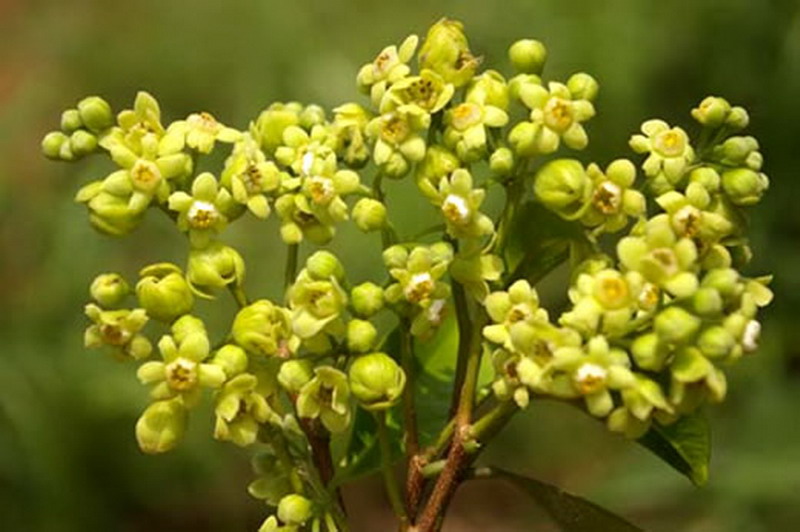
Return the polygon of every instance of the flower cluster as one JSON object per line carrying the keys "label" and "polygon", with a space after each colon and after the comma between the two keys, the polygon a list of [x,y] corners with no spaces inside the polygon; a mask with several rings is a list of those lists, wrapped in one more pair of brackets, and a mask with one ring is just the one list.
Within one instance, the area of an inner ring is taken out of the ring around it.
{"label": "flower cluster", "polygon": [[[511,76],[482,67],[458,21],[443,19],[432,26],[423,40],[414,35],[384,49],[357,72],[356,85],[368,98],[338,105],[329,116],[322,107],[291,102],[270,104],[244,131],[225,126],[205,111],[166,124],[156,100],[144,91],[116,119],[108,103],[94,96],[63,113],[60,130],[46,134],[41,147],[48,158],[69,161],[104,151],[118,169],[82,187],[76,197],[88,210],[90,223],[102,233],[122,237],[138,227],[149,211],[165,213],[186,240],[186,264],[160,262],[144,266],[132,286],[118,273],[100,274],[91,285],[85,346],[108,348],[117,358],[139,362],[138,380],[151,387],[151,402],[136,424],[136,437],[145,453],[162,453],[177,446],[203,393],[213,400],[213,438],[260,449],[250,493],[276,509],[261,531],[332,530],[343,513],[330,490],[332,477],[329,438],[346,438],[358,416],[372,416],[383,432],[396,404],[403,403],[407,426],[413,425],[415,346],[436,336],[448,318],[457,322],[459,349],[458,371],[478,371],[480,356],[490,357],[494,373],[490,386],[497,404],[521,409],[540,396],[575,402],[614,431],[638,438],[654,423],[670,424],[708,401],[721,401],[726,395],[725,367],[756,348],[761,327],[756,313],[772,299],[767,278],[742,274],[751,253],[746,240],[746,210],[759,202],[769,185],[757,140],[739,134],[749,121],[745,110],[717,97],[706,98],[691,114],[703,128],[696,142],[682,128],[649,119],[629,143],[635,153],[646,155],[639,171],[630,159],[617,159],[603,166],[573,158],[588,145],[587,121],[594,116],[598,82],[581,72],[562,81],[542,79],[547,50],[538,41],[523,39],[510,46]],[[230,227],[249,213],[260,221],[276,215],[287,258],[281,298],[253,297],[245,289],[246,258],[223,239]],[[330,249],[304,249],[328,244],[349,220],[361,231],[381,233],[383,277],[351,284],[345,266]],[[413,238],[391,223],[383,180],[408,177],[436,224]],[[570,250],[569,308],[555,317],[542,306],[534,283],[564,256],[548,252],[563,245]],[[218,296],[226,288],[238,307],[224,332],[207,327],[199,307]],[[564,239],[536,225],[548,217],[571,229]],[[219,168],[207,171],[200,158],[225,149]],[[553,212],[531,222],[524,215],[529,209]],[[491,194],[503,190],[506,203],[498,210]],[[517,247],[544,234],[531,253]],[[475,385],[477,374],[456,381]],[[551,156],[560,150],[573,150],[571,156]]]}

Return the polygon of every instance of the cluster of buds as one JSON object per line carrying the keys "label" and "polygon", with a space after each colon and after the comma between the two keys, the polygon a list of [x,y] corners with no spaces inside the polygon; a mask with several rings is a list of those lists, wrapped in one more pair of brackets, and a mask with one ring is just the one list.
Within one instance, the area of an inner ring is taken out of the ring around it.
{"label": "cluster of buds", "polygon": [[[249,492],[276,509],[260,528],[263,532],[330,528],[338,512],[313,468],[319,466],[319,442],[348,432],[359,408],[384,423],[389,409],[415,396],[404,392],[415,368],[412,338],[429,341],[451,313],[475,338],[459,338],[472,352],[489,355],[495,372],[491,387],[497,400],[523,408],[540,396],[575,402],[614,431],[638,438],[654,423],[667,424],[726,394],[725,366],[757,348],[760,327],[756,312],[772,300],[767,278],[749,278],[740,272],[752,255],[746,241],[746,209],[758,203],[768,186],[757,140],[737,134],[748,125],[747,112],[718,97],[707,97],[691,114],[703,128],[695,144],[683,129],[650,119],[629,142],[634,152],[646,155],[639,174],[633,161],[619,158],[604,166],[551,155],[560,150],[582,150],[588,145],[587,121],[594,116],[598,84],[589,74],[575,73],[564,81],[542,80],[547,51],[539,41],[523,39],[508,48],[514,71],[508,79],[497,70],[483,70],[458,21],[443,19],[432,26],[423,41],[414,34],[382,51],[358,71],[356,84],[368,99],[336,106],[329,118],[323,107],[292,102],[271,104],[243,131],[223,125],[205,111],[164,125],[157,100],[143,91],[115,118],[108,103],[97,97],[86,98],[62,115],[61,130],[47,134],[41,146],[47,157],[68,161],[104,151],[118,169],[80,189],[76,199],[88,208],[90,223],[103,234],[126,236],[152,211],[166,213],[187,240],[186,266],[160,262],[142,268],[133,289],[119,273],[102,274],[92,283],[85,346],[106,347],[119,358],[139,361],[138,380],[152,387],[152,400],[135,427],[142,450],[155,454],[175,448],[184,433],[189,415],[205,392],[213,397],[214,438],[267,450],[257,461],[258,477]],[[525,267],[512,264],[508,231],[528,229],[517,220],[528,200],[556,214],[580,236],[581,246],[573,246],[568,310],[553,317],[542,307]],[[225,230],[249,213],[260,221],[276,213],[288,256],[282,301],[245,293],[245,258],[222,240]],[[381,232],[384,278],[350,285],[343,263],[330,250],[313,250],[297,273],[299,245],[327,245],[348,220],[363,232]],[[422,202],[439,221],[419,237],[404,239],[388,219],[382,178],[400,179],[411,175]],[[223,289],[230,291],[239,307],[228,330],[214,341],[195,308]],[[219,172],[197,171],[200,156],[227,149]],[[395,334],[405,335],[401,355],[389,341],[389,314],[396,318]],[[506,203],[499,215],[492,212],[491,189],[506,191]],[[146,330],[156,321],[169,329],[159,340]],[[363,185],[371,165],[372,187]]]}

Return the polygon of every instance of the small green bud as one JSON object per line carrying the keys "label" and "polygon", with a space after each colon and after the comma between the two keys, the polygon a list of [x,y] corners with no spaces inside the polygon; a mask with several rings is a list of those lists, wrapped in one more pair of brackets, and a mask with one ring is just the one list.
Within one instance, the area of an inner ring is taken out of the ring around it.
{"label": "small green bud", "polygon": [[312,517],[312,511],[313,509],[311,501],[298,494],[290,494],[281,499],[278,506],[277,513],[279,520],[288,525],[298,526],[303,524]]}
{"label": "small green bud", "polygon": [[696,313],[702,316],[712,316],[717,315],[723,311],[723,302],[720,294],[716,289],[705,287],[700,289],[693,295],[693,306]]}
{"label": "small green bud", "polygon": [[287,357],[293,349],[291,321],[291,314],[287,309],[277,306],[264,298],[244,307],[237,313],[232,326],[232,333],[234,340],[248,351],[257,355]]}
{"label": "small green bud", "polygon": [[744,108],[735,105],[731,110],[725,122],[726,125],[736,130],[740,130],[746,128],[749,124],[749,116],[747,112]]}
{"label": "small green bud", "polygon": [[369,410],[384,410],[391,407],[399,398],[404,388],[406,377],[401,367],[390,357],[384,353],[373,353],[359,357],[350,365],[349,374],[350,386],[353,394],[363,407]]}
{"label": "small green bud", "polygon": [[656,333],[661,340],[668,343],[680,343],[688,341],[697,333],[701,325],[701,319],[691,314],[682,308],[675,305],[664,310],[656,316],[654,324]]}
{"label": "small green bud", "polygon": [[355,319],[349,322],[347,326],[347,341],[348,349],[352,352],[363,353],[369,351],[375,344],[377,336],[377,331],[370,321]]}
{"label": "small green bud", "polygon": [[121,303],[130,293],[130,287],[121,275],[116,273],[106,273],[97,276],[93,281],[90,288],[91,297],[103,307],[113,307]]}
{"label": "small green bud", "polygon": [[382,287],[370,282],[365,282],[353,288],[351,294],[351,301],[354,313],[363,318],[368,318],[373,316],[383,308],[384,304],[384,293]]}
{"label": "small green bud", "polygon": [[247,369],[248,363],[248,358],[246,353],[241,347],[231,344],[226,344],[219,349],[214,356],[212,362],[213,364],[222,368],[227,378],[229,379],[242,373]]}
{"label": "small green bud", "polygon": [[711,128],[717,128],[723,125],[731,112],[731,106],[724,98],[709,96],[702,101],[699,106],[691,111],[692,116],[702,125]]}
{"label": "small green bud", "polygon": [[69,144],[69,137],[60,131],[54,131],[47,134],[43,139],[41,145],[42,151],[45,156],[50,159],[57,160],[61,159],[61,155],[62,145]]}
{"label": "small green bud", "polygon": [[61,128],[63,132],[67,133],[71,133],[81,128],[83,124],[82,124],[79,112],[77,109],[68,109],[63,112],[61,116]]}
{"label": "small green bud", "polygon": [[73,154],[77,157],[81,157],[89,154],[95,151],[97,147],[97,138],[92,134],[84,130],[76,130],[70,137],[70,147]]}
{"label": "small green bud", "polygon": [[537,198],[547,207],[563,217],[571,218],[577,213],[581,212],[582,208],[589,201],[592,190],[592,181],[579,161],[571,159],[559,159],[549,162],[540,169],[536,176],[534,187],[534,192]]}
{"label": "small green bud", "polygon": [[180,399],[175,399],[155,402],[147,408],[136,423],[136,436],[140,449],[144,452],[150,454],[157,454],[166,452],[173,449],[182,438],[185,432],[187,421],[187,412]]}
{"label": "small green bud", "polygon": [[731,268],[726,268],[722,269],[717,269],[709,271],[704,277],[701,284],[704,287],[712,288],[720,293],[723,297],[729,297],[737,294],[741,288],[740,281],[740,276],[738,272]]}
{"label": "small green bud", "polygon": [[326,118],[324,109],[321,106],[314,104],[305,107],[299,114],[299,125],[304,128],[310,130],[315,126],[325,123]]}
{"label": "small green bud", "polygon": [[168,323],[183,315],[190,313],[194,304],[194,298],[191,288],[178,267],[169,263],[158,263],[146,267],[140,271],[141,278],[136,287],[136,291],[140,304],[146,311],[149,316],[157,320]]}
{"label": "small green bud", "polygon": [[722,358],[728,356],[736,345],[736,340],[732,334],[722,326],[713,326],[702,332],[698,339],[697,345],[704,355],[710,358]]}
{"label": "small green bud", "polygon": [[99,133],[112,126],[114,122],[113,113],[109,104],[102,98],[96,96],[92,96],[83,99],[78,104],[78,110],[82,123],[91,131],[95,133]]}
{"label": "small green bud", "polygon": [[595,78],[586,73],[580,72],[571,76],[567,82],[567,86],[571,95],[574,100],[586,100],[591,101],[595,99],[599,90],[599,85]]}
{"label": "small green bud", "polygon": [[501,147],[494,151],[490,157],[490,169],[495,173],[502,176],[505,176],[511,173],[514,165],[514,156],[512,150],[506,147]]}
{"label": "small green bud", "polygon": [[734,204],[742,206],[748,206],[757,203],[761,198],[769,185],[769,181],[766,175],[746,168],[738,168],[740,169],[728,170],[722,174],[722,185],[725,192]]}
{"label": "small green bud", "polygon": [[384,250],[382,257],[385,265],[389,268],[404,268],[409,255],[407,250],[402,245],[394,245]]}
{"label": "small green bud", "polygon": [[231,284],[238,287],[244,282],[245,270],[244,260],[235,249],[217,242],[213,242],[203,249],[192,249],[189,254],[187,273],[187,279],[194,292],[201,297],[213,298],[213,291]]}
{"label": "small green bud", "polygon": [[637,337],[634,341],[631,347],[631,351],[636,364],[643,369],[655,371],[659,371],[663,368],[666,357],[669,353],[669,350],[665,349],[661,346],[657,335],[653,333],[650,333]]}
{"label": "small green bud", "polygon": [[515,42],[509,47],[508,54],[510,60],[515,70],[521,73],[538,75],[542,72],[547,56],[547,51],[544,45],[540,41],[532,39],[522,39]]}
{"label": "small green bud", "polygon": [[297,360],[286,360],[280,367],[277,378],[279,383],[289,392],[294,394],[299,393],[302,387],[310,381],[313,377],[313,365],[311,361],[307,359],[301,359]]}
{"label": "small green bud", "polygon": [[354,222],[359,229],[365,232],[369,232],[379,230],[385,226],[386,222],[387,213],[385,205],[379,201],[369,198],[363,198],[355,204],[352,214]]}
{"label": "small green bud", "polygon": [[328,280],[332,276],[339,281],[344,278],[344,268],[336,256],[332,253],[324,250],[320,250],[311,255],[306,262],[306,268],[310,276],[318,280]]}

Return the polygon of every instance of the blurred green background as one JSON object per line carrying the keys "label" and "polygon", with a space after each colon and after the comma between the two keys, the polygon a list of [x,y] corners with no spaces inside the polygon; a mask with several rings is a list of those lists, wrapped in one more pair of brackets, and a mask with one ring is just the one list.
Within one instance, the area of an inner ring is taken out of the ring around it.
{"label": "blurred green background", "polygon": [[[247,454],[210,439],[211,422],[196,414],[187,442],[168,456],[144,457],[134,445],[133,422],[147,401],[145,389],[137,384],[131,367],[82,349],[82,308],[92,276],[115,269],[132,275],[142,265],[159,260],[184,261],[185,243],[164,220],[150,220],[131,238],[119,241],[94,235],[72,197],[79,184],[106,174],[102,163],[54,164],[39,155],[39,140],[46,131],[57,127],[60,111],[87,94],[103,94],[117,110],[129,105],[138,88],[158,96],[168,120],[206,109],[223,122],[242,127],[271,101],[293,99],[330,106],[356,97],[355,72],[385,45],[399,42],[409,32],[422,33],[443,14],[464,20],[475,52],[484,55],[487,64],[509,71],[504,50],[515,38],[534,37],[546,42],[551,57],[544,75],[554,80],[583,69],[600,80],[599,115],[588,125],[592,143],[582,158],[603,163],[629,153],[626,142],[642,120],[656,116],[688,126],[690,109],[706,94],[722,95],[751,110],[752,132],[761,142],[773,188],[755,213],[751,232],[755,258],[750,273],[775,272],[776,302],[764,312],[764,348],[732,369],[729,400],[712,412],[714,446],[710,485],[698,490],[643,449],[606,433],[602,426],[570,408],[534,404],[489,451],[486,459],[547,480],[606,505],[650,531],[749,531],[800,529],[800,261],[800,175],[800,0],[587,1],[529,0],[374,3],[363,0],[273,2],[268,0],[124,1],[0,0],[0,296],[3,306],[0,319],[0,529],[6,531],[226,531],[255,530],[267,512],[244,491],[251,476]],[[464,487],[456,499],[446,530],[520,531],[549,526],[531,503],[504,485],[487,483]],[[274,297],[283,251],[276,237],[277,224],[273,218],[264,225],[245,223],[242,231],[229,231],[225,238],[242,247],[250,268],[249,289]],[[363,481],[345,492],[360,530],[388,530],[385,503],[374,481]],[[340,249],[353,279],[366,279],[378,260],[360,260],[359,247],[378,243],[347,230]],[[410,182],[390,185],[400,224],[415,223]],[[552,301],[564,301],[563,289],[549,294]]]}

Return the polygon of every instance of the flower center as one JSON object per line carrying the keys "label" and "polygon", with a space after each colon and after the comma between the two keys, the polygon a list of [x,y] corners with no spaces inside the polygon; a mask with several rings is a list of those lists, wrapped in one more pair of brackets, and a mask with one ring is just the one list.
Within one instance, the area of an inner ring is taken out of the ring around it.
{"label": "flower center", "polygon": [[476,104],[470,102],[466,102],[459,105],[453,110],[452,119],[452,125],[458,130],[463,131],[473,126],[480,124],[483,117],[483,113],[481,107]]}
{"label": "flower center", "polygon": [[574,376],[574,382],[581,393],[585,395],[598,392],[604,388],[607,376],[607,370],[601,366],[593,363],[585,363],[579,367]]}
{"label": "flower center", "polygon": [[679,233],[691,238],[697,235],[700,229],[702,215],[698,208],[688,205],[677,211],[674,215],[673,220]]}
{"label": "flower center", "polygon": [[684,137],[678,129],[671,129],[657,134],[653,143],[655,150],[663,156],[668,158],[677,157],[683,155],[686,147],[686,142]]}
{"label": "flower center", "polygon": [[651,283],[645,283],[638,298],[638,302],[641,309],[647,311],[653,310],[659,302],[660,296],[660,291],[658,287]]}
{"label": "flower center", "polygon": [[373,63],[375,76],[382,77],[388,73],[399,61],[399,59],[396,53],[393,49],[386,49],[378,55]]}
{"label": "flower center", "polygon": [[197,363],[193,361],[180,357],[166,366],[166,381],[171,388],[178,391],[186,391],[192,389],[196,385],[198,380],[197,367]]}
{"label": "flower center", "polygon": [[203,112],[199,113],[194,113],[187,118],[187,123],[192,127],[213,135],[217,134],[221,126],[211,114],[207,112]]}
{"label": "flower center", "polygon": [[192,203],[187,215],[190,225],[196,229],[207,229],[216,223],[219,218],[219,213],[216,207],[212,203],[204,201],[197,200]]}
{"label": "flower center", "polygon": [[561,133],[567,130],[573,124],[573,112],[571,102],[560,98],[550,98],[543,111],[545,125],[551,129],[557,132]]}
{"label": "flower center", "polygon": [[667,276],[671,276],[678,272],[678,266],[677,259],[671,248],[658,248],[651,251],[651,258],[661,267]]}
{"label": "flower center", "polygon": [[622,201],[622,188],[610,181],[605,181],[595,190],[593,197],[593,204],[597,210],[606,215],[616,214],[620,209]]}
{"label": "flower center", "polygon": [[600,303],[608,309],[613,310],[622,308],[628,303],[629,293],[628,283],[621,277],[614,276],[612,277],[606,277],[598,280],[595,292],[595,296]]}
{"label": "flower center", "polygon": [[130,171],[130,177],[133,187],[139,190],[147,192],[152,192],[158,185],[162,178],[161,173],[155,163],[142,159],[138,159]]}
{"label": "flower center", "polygon": [[508,314],[507,318],[507,322],[511,324],[522,321],[528,320],[532,315],[529,308],[527,304],[518,304],[511,308]]}
{"label": "flower center", "polygon": [[410,128],[406,120],[395,114],[391,114],[384,122],[381,133],[383,138],[389,143],[398,144],[404,141],[410,135]]}
{"label": "flower center", "polygon": [[429,110],[433,108],[436,102],[436,90],[432,80],[420,77],[410,84],[406,92],[408,99],[416,103],[421,107],[427,110]]}
{"label": "flower center", "polygon": [[247,167],[246,171],[242,173],[241,177],[246,189],[249,194],[257,194],[262,192],[262,184],[263,176],[256,164],[252,164]]}
{"label": "flower center", "polygon": [[404,290],[404,294],[407,300],[412,303],[418,303],[430,296],[434,288],[434,282],[431,276],[428,272],[424,272],[413,275]]}
{"label": "flower center", "polygon": [[453,194],[449,194],[443,202],[441,209],[445,217],[452,223],[456,225],[465,225],[470,219],[471,211],[466,201],[463,197]]}
{"label": "flower center", "polygon": [[313,202],[319,204],[327,204],[335,197],[335,188],[331,179],[320,176],[313,176],[308,182],[308,190]]}
{"label": "flower center", "polygon": [[121,346],[127,343],[130,337],[130,332],[127,331],[114,324],[104,324],[100,326],[100,332],[104,342],[109,345],[117,346]]}

